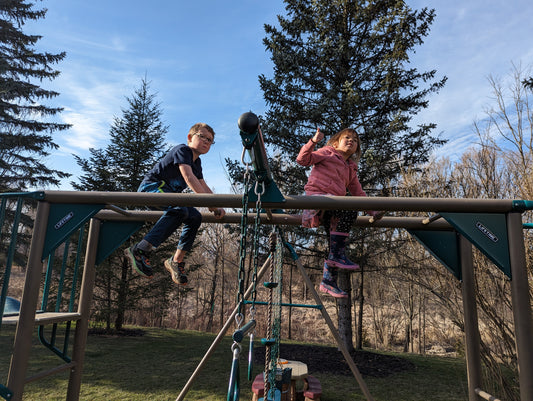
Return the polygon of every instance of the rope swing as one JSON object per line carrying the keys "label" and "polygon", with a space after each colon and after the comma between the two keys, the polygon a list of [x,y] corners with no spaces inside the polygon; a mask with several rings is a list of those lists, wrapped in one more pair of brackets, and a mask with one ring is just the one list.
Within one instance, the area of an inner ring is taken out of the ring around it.
{"label": "rope swing", "polygon": [[270,274],[269,281],[263,284],[269,291],[267,336],[261,341],[265,348],[265,367],[264,382],[265,396],[264,401],[275,401],[281,399],[281,393],[283,385],[290,382],[291,374],[291,369],[282,369],[278,368],[281,331],[282,289],[283,261],[283,255],[284,245],[281,230],[275,227],[269,237],[270,252],[273,257]]}

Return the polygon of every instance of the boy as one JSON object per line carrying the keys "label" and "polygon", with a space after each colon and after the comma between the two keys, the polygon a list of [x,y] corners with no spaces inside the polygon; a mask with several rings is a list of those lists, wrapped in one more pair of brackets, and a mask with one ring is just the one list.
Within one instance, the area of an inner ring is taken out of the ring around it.
{"label": "boy", "polygon": [[[187,138],[187,145],[183,144],[178,145],[169,151],[145,176],[138,190],[140,192],[153,192],[180,193],[188,187],[195,193],[212,193],[203,178],[200,155],[206,154],[214,143],[214,130],[208,125],[204,123],[197,123],[190,128]],[[150,278],[154,275],[149,259],[151,252],[167,239],[182,223],[183,226],[175,254],[164,262],[165,268],[170,272],[172,279],[176,284],[187,285],[188,281],[185,271],[185,255],[191,249],[202,219],[201,213],[197,209],[190,207],[175,206],[166,208],[163,215],[141,241],[125,251],[126,256],[130,258],[134,270],[142,276]],[[218,219],[222,218],[225,214],[225,209],[209,207],[209,211],[213,212]]]}

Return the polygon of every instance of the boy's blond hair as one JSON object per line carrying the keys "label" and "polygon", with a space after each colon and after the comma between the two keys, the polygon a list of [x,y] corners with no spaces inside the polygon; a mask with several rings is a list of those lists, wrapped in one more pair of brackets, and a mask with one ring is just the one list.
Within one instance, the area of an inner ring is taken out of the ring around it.
{"label": "boy's blond hair", "polygon": [[354,162],[359,163],[362,154],[360,138],[355,129],[351,128],[345,128],[332,136],[327,142],[325,146],[330,146],[334,147],[338,143],[340,139],[344,134],[348,134],[352,136],[356,140],[357,144],[357,148],[355,152],[350,157]]}
{"label": "boy's blond hair", "polygon": [[191,135],[193,135],[197,133],[203,128],[205,129],[213,135],[213,139],[215,135],[215,133],[212,127],[205,123],[195,123],[190,129],[188,134]]}

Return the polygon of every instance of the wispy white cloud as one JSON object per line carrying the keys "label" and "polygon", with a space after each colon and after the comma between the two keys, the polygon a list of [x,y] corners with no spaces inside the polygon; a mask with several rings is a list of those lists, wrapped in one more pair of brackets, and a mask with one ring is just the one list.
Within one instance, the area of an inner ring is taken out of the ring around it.
{"label": "wispy white cloud", "polygon": [[95,68],[76,65],[70,65],[69,69],[63,72],[61,79],[61,84],[63,88],[60,101],[69,104],[60,115],[64,123],[73,124],[67,135],[63,137],[65,145],[75,149],[87,149],[91,147],[100,147],[107,137],[114,116],[119,116],[121,105],[124,105],[125,88],[132,85],[132,77],[126,72],[119,77],[100,68]]}
{"label": "wispy white cloud", "polygon": [[[436,122],[438,127],[436,131],[449,140],[448,144],[436,151],[436,155],[459,156],[468,148],[476,145],[477,141],[473,126],[475,121],[485,118],[487,107],[493,102],[489,76],[504,76],[510,72],[513,63],[533,64],[533,44],[530,39],[533,32],[529,21],[533,10],[533,3],[523,0],[503,4],[498,1],[468,1],[451,0],[430,6],[435,8],[437,17],[425,42],[417,51],[413,58],[413,65],[422,70],[436,69],[439,76],[447,75],[448,81],[440,93],[431,96],[429,107],[421,113],[414,121]],[[412,7],[419,8],[426,5],[424,1],[412,0]]]}

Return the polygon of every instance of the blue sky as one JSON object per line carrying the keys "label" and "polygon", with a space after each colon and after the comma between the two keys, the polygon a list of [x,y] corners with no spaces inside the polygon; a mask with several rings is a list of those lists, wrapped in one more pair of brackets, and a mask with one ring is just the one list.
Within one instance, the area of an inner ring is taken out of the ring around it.
{"label": "blue sky", "polygon": [[[242,148],[237,126],[238,117],[248,110],[261,115],[266,109],[257,78],[259,74],[272,75],[272,65],[262,43],[265,23],[277,24],[277,14],[284,14],[284,3],[280,0],[233,0],[157,1],[45,0],[36,4],[49,9],[46,18],[26,24],[25,32],[43,35],[37,49],[54,53],[66,51],[68,56],[56,67],[62,73],[55,81],[41,83],[43,87],[61,92],[52,104],[64,107],[60,119],[73,125],[71,129],[55,136],[55,142],[61,147],[49,158],[50,167],[74,173],[59,189],[71,190],[69,183],[81,174],[72,154],[88,157],[88,148],[103,148],[108,144],[110,127],[114,117],[121,117],[121,108],[127,108],[126,98],[131,96],[146,75],[163,111],[163,121],[171,127],[166,139],[173,144],[184,142],[189,126],[199,121],[208,122],[216,131],[216,143],[208,154],[202,157],[206,182],[218,193],[229,193],[229,185],[223,172],[223,161],[226,156],[239,160]],[[437,1],[407,0],[410,7],[418,9],[426,6],[436,9],[437,16],[430,34],[412,57],[412,65],[422,71],[436,68],[438,77],[446,75],[449,81],[443,90],[430,98],[430,106],[418,116],[419,121],[438,123],[437,133],[451,142],[435,154],[456,157],[476,141],[472,126],[475,120],[483,118],[485,108],[491,103],[488,76],[505,77],[511,70],[512,64],[533,65],[533,29],[531,23],[533,4],[530,0],[499,1],[493,0],[443,0]]]}

